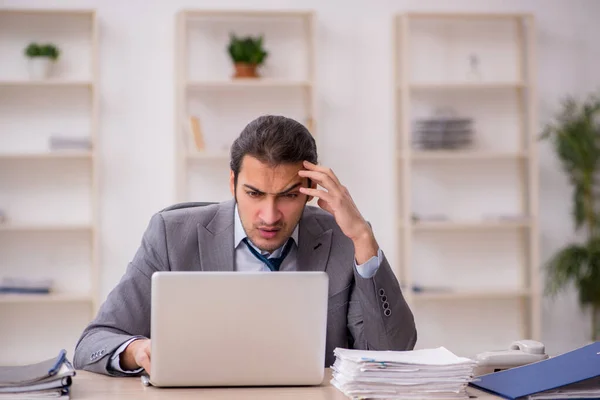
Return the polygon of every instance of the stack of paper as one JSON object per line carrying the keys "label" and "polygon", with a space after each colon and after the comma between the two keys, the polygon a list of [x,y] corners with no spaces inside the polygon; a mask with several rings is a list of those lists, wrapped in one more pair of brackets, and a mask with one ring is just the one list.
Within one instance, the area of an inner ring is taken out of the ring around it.
{"label": "stack of paper", "polygon": [[459,357],[443,347],[439,348],[409,351],[365,351],[336,348],[334,352],[336,360],[333,366],[333,375],[332,384],[350,398],[395,399],[467,399],[466,387],[473,378],[473,374],[476,362],[470,359]]}
{"label": "stack of paper", "polygon": [[57,357],[39,363],[27,365],[6,367],[0,367],[0,399],[16,399],[23,400],[27,399],[54,398],[69,399],[69,391],[75,371],[71,363],[66,359],[66,351],[62,350]]}

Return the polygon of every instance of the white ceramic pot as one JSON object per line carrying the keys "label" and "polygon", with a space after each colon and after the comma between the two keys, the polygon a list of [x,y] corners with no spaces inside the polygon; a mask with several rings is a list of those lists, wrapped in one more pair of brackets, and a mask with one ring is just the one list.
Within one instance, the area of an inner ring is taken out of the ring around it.
{"label": "white ceramic pot", "polygon": [[48,78],[50,75],[53,63],[51,59],[47,57],[34,57],[29,59],[29,74],[31,79],[36,80],[42,80]]}

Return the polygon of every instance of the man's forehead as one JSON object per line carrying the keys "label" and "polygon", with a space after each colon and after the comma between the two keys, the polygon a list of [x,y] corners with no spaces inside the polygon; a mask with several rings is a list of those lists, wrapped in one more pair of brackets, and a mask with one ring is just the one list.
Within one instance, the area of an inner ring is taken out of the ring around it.
{"label": "man's forehead", "polygon": [[287,172],[293,172],[294,173],[303,168],[303,161],[295,162],[274,164],[262,161],[255,157],[248,155],[243,157],[241,165],[241,170],[262,171],[266,173],[279,174],[284,174]]}

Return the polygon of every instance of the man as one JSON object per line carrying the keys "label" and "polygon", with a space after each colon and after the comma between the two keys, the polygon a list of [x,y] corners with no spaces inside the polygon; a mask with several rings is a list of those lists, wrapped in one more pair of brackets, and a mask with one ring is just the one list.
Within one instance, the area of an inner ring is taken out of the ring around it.
{"label": "man", "polygon": [[[279,116],[263,116],[249,123],[232,145],[230,187],[234,200],[203,207],[184,208],[160,212],[153,216],[145,233],[140,247],[122,279],[109,295],[95,319],[84,331],[76,347],[74,359],[75,367],[115,376],[141,373],[144,369],[150,374],[150,334],[151,276],[153,272],[166,270],[231,271],[295,271],[318,270],[327,272],[329,277],[328,313],[325,366],[330,366],[334,360],[333,350],[337,347],[380,350],[409,350],[415,346],[416,332],[413,316],[402,295],[399,285],[368,224],[360,213],[347,190],[330,169],[317,165],[317,151],[314,139],[305,127],[292,119]],[[314,197],[318,198],[320,208],[306,205]]]}

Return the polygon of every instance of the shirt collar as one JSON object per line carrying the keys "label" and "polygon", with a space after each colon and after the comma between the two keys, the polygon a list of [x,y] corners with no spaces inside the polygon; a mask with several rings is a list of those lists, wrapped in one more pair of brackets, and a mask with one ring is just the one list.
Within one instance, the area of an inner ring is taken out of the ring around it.
{"label": "shirt collar", "polygon": [[[234,210],[234,220],[235,224],[234,231],[234,248],[237,248],[239,246],[243,239],[247,237],[246,233],[243,227],[239,214],[237,205],[236,203]],[[298,229],[299,224],[298,223],[292,233],[291,237],[298,246],[298,233],[299,227]],[[248,242],[255,247],[251,241]],[[261,253],[267,253],[262,251],[261,251]],[[276,249],[273,253],[277,252]]]}

